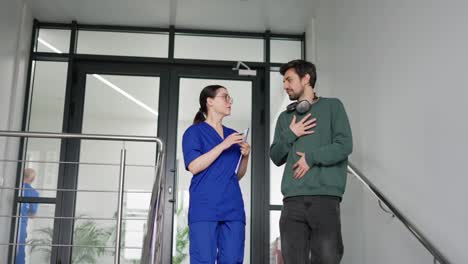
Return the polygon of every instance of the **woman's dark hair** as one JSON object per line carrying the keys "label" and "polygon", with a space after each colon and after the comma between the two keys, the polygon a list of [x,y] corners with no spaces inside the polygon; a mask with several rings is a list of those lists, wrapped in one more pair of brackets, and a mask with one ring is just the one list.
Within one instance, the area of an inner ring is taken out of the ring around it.
{"label": "woman's dark hair", "polygon": [[217,90],[221,88],[224,88],[224,86],[218,85],[209,85],[204,88],[201,92],[199,98],[199,102],[200,106],[199,110],[196,114],[193,121],[193,124],[197,124],[206,120],[206,115],[208,114],[207,105],[207,98],[213,98],[217,95]]}
{"label": "woman's dark hair", "polygon": [[302,78],[307,74],[309,74],[310,78],[309,82],[312,88],[314,89],[317,78],[316,68],[314,64],[310,62],[303,60],[293,60],[281,66],[280,71],[281,75],[285,76],[284,75],[289,69],[293,68],[300,78]]}

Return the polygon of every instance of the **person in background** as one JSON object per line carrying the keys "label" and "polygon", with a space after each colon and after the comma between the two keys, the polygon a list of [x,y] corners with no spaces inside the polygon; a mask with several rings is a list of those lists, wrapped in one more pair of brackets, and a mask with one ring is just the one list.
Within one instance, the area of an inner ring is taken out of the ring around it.
{"label": "person in background", "polygon": [[[34,203],[21,203],[20,212],[18,243],[18,244],[15,264],[24,264],[26,261],[26,248],[25,244],[27,243],[27,231],[28,219],[34,217],[37,212],[38,208],[38,204]],[[25,168],[23,178],[22,197],[38,197],[39,193],[33,188],[32,184],[36,178],[37,175],[35,170],[31,168]]]}

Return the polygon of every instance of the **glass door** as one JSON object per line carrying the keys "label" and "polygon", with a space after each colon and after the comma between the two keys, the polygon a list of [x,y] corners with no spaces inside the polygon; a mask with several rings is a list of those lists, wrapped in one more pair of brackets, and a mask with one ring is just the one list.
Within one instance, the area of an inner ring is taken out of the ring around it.
{"label": "glass door", "polygon": [[194,117],[199,108],[199,94],[206,85],[218,84],[227,88],[233,99],[232,114],[223,120],[223,124],[238,131],[248,128],[255,133],[249,133],[248,141],[252,147],[252,152],[247,172],[240,182],[241,189],[244,201],[246,217],[246,235],[244,263],[251,263],[252,245],[252,210],[254,206],[253,199],[258,198],[253,193],[257,187],[253,180],[258,172],[258,166],[262,161],[253,157],[264,157],[254,155],[255,150],[262,142],[261,137],[262,125],[258,119],[262,104],[257,105],[256,113],[253,106],[256,99],[256,91],[259,91],[259,77],[247,77],[238,75],[230,69],[218,69],[208,70],[183,68],[174,70],[171,75],[171,84],[175,87],[170,105],[174,111],[171,111],[171,118],[176,121],[169,127],[175,133],[170,133],[167,158],[169,167],[173,173],[166,179],[173,184],[173,190],[170,196],[170,209],[174,214],[164,219],[166,236],[171,236],[172,244],[164,243],[164,250],[166,254],[163,258],[163,263],[189,263],[188,213],[189,197],[189,188],[192,176],[190,172],[185,170],[181,144],[183,132],[193,123]]}
{"label": "glass door", "polygon": [[[151,194],[155,176],[154,169],[156,153],[156,144],[150,143],[114,141],[77,140],[69,142],[67,150],[68,160],[79,162],[75,164],[69,164],[65,170],[67,175],[63,182],[64,187],[76,189],[73,193],[64,193],[59,214],[66,217],[60,221],[60,243],[73,245],[71,247],[58,249],[58,255],[63,263],[81,263],[85,261],[96,263],[114,263],[116,253],[117,221],[121,149],[126,149],[126,158],[123,203],[123,215],[120,250],[120,263],[139,263],[140,259]],[[165,126],[160,123],[166,120],[167,106],[164,97],[168,82],[168,72],[155,66],[141,65],[122,65],[110,63],[83,63],[76,64],[76,83],[72,89],[75,107],[69,121],[69,132],[87,134],[165,137]]]}

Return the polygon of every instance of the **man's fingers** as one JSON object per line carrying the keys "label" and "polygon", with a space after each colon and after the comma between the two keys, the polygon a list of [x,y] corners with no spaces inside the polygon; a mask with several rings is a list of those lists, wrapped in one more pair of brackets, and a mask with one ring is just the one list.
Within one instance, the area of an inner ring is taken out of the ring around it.
{"label": "man's fingers", "polygon": [[315,118],[311,118],[313,119],[306,120],[304,123],[303,121],[304,125],[305,125],[313,123],[314,123],[318,120]]}
{"label": "man's fingers", "polygon": [[293,165],[292,169],[294,170],[299,166],[299,162],[297,162]]}
{"label": "man's fingers", "polygon": [[307,171],[304,167],[301,171],[300,175],[298,177],[299,179],[305,176],[305,175]]}
{"label": "man's fingers", "polygon": [[305,155],[304,154],[303,152],[296,152],[296,155],[301,156],[301,157]]}
{"label": "man's fingers", "polygon": [[299,169],[298,167],[297,173],[295,177],[296,179],[300,179],[303,175],[303,171],[304,171],[302,167],[300,167]]}
{"label": "man's fingers", "polygon": [[303,123],[312,115],[310,113],[308,114],[301,119],[300,122]]}
{"label": "man's fingers", "polygon": [[296,123],[296,115],[293,115],[293,117],[290,124],[292,125]]}
{"label": "man's fingers", "polygon": [[304,127],[312,125],[315,126],[317,125],[317,121],[316,123],[315,121],[311,122],[308,121],[304,123]]}
{"label": "man's fingers", "polygon": [[304,131],[304,133],[302,134],[307,135],[312,134],[316,132],[312,130],[313,131]]}
{"label": "man's fingers", "polygon": [[295,179],[298,179],[301,173],[301,168],[298,168],[296,171],[295,175]]}
{"label": "man's fingers", "polygon": [[315,127],[317,125],[314,124],[310,124],[312,125],[306,126],[305,125],[304,130],[308,130]]}

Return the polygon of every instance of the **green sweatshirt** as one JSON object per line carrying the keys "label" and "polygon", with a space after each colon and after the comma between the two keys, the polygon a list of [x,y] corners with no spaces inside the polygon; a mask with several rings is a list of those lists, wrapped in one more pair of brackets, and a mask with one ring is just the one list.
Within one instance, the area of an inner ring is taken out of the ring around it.
{"label": "green sweatshirt", "polygon": [[[301,115],[296,112],[282,112],[277,121],[273,143],[270,148],[270,158],[278,167],[286,163],[283,175],[281,187],[282,193],[285,197],[308,195],[328,195],[342,197],[345,190],[346,182],[348,158],[352,151],[352,134],[348,119],[343,105],[338,99],[321,97],[316,103],[312,105],[310,110],[306,113]],[[296,121],[299,121],[310,112],[312,117],[317,119],[313,134],[298,137],[290,130],[289,126],[294,115],[296,115]],[[311,169],[300,179],[294,179],[292,166],[301,158],[295,152],[304,152],[306,160]]]}

